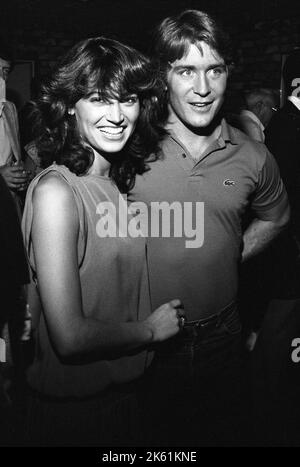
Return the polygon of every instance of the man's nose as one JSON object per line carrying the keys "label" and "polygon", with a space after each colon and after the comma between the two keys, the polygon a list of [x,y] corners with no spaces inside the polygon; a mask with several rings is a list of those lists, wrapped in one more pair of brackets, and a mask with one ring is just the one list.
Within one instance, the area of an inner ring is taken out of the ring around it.
{"label": "man's nose", "polygon": [[115,101],[115,102],[110,103],[108,112],[107,119],[115,124],[119,124],[123,122],[124,118],[124,115],[123,115],[121,106],[119,101]]}
{"label": "man's nose", "polygon": [[200,73],[199,75],[198,73],[195,79],[193,89],[194,93],[204,96],[208,95],[210,92],[210,88],[209,81],[206,75],[206,73]]}

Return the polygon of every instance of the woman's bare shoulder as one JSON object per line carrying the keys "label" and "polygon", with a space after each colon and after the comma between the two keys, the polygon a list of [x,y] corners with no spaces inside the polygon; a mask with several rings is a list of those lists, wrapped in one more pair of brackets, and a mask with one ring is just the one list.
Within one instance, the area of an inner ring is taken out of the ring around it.
{"label": "woman's bare shoulder", "polygon": [[57,202],[62,202],[70,200],[74,201],[71,188],[65,179],[57,172],[52,171],[47,173],[40,178],[33,191],[33,203],[34,203],[40,200],[53,202],[57,199]]}
{"label": "woman's bare shoulder", "polygon": [[54,171],[50,171],[40,178],[33,191],[32,198],[33,211],[35,219],[39,218],[40,223],[46,222],[47,224],[51,222],[55,225],[69,225],[77,226],[79,221],[78,218],[78,212],[73,192],[71,187],[65,179],[58,173]]}

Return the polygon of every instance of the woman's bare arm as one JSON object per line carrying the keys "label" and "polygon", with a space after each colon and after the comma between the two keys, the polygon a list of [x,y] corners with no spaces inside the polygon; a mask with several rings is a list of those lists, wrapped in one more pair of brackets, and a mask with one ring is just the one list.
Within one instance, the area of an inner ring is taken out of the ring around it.
{"label": "woman's bare arm", "polygon": [[33,215],[32,238],[38,284],[48,329],[54,347],[59,356],[64,358],[95,353],[103,355],[128,352],[144,345],[163,340],[176,334],[179,330],[178,325],[177,310],[180,306],[180,300],[175,300],[163,305],[144,321],[127,323],[103,322],[93,318],[88,318],[83,315],[82,306],[81,286],[78,267],[77,244],[79,229],[79,223],[78,214],[72,191],[65,181],[53,174],[49,174],[42,179],[34,190],[33,199]]}

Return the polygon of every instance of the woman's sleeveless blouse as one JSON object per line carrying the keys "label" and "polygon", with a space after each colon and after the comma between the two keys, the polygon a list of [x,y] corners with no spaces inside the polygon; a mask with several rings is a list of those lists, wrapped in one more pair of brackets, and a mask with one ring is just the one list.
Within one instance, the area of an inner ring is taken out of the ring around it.
{"label": "woman's sleeveless blouse", "polygon": [[[82,291],[83,311],[85,315],[99,319],[118,322],[127,322],[145,319],[151,312],[146,261],[146,246],[145,239],[140,237],[120,236],[103,238],[99,233],[101,215],[105,215],[107,204],[100,204],[109,202],[109,206],[114,206],[117,218],[121,215],[130,217],[125,200],[109,178],[96,175],[77,176],[64,166],[54,164],[39,174],[32,182],[28,190],[22,224],[25,243],[33,275],[35,271],[35,265],[31,241],[31,234],[33,215],[32,197],[34,189],[42,177],[51,171],[63,178],[72,190],[77,208],[80,222],[80,230],[78,242],[78,262]],[[121,358],[74,365],[63,364],[56,355],[50,341],[43,313],[41,311],[36,331],[36,357],[28,372],[28,381],[33,388],[43,394],[61,397],[69,396],[82,397],[95,394],[115,383],[129,382],[141,376],[150,359],[147,351],[141,351]]]}

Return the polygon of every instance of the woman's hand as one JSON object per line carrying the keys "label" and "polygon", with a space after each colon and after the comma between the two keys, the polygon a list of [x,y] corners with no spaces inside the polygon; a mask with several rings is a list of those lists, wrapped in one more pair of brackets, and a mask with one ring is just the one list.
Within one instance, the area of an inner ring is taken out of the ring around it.
{"label": "woman's hand", "polygon": [[165,340],[177,334],[182,327],[184,321],[180,318],[184,318],[185,314],[182,303],[179,299],[174,299],[169,302],[162,305],[158,308],[145,320],[145,324],[150,327],[152,334],[152,342],[160,342]]}

